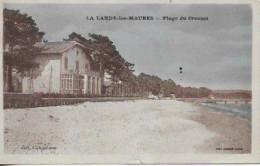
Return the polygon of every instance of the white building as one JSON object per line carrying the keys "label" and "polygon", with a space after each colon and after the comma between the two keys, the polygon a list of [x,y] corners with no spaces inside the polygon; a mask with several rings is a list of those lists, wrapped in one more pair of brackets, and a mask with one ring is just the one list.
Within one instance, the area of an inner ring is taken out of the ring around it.
{"label": "white building", "polygon": [[94,65],[92,57],[89,55],[88,50],[85,46],[75,41],[65,41],[61,42],[53,42],[41,43],[37,45],[44,50],[38,55],[36,55],[35,60],[39,65],[40,67],[30,72],[28,72],[27,76],[23,78],[22,85],[22,93],[33,93],[37,92],[42,93],[63,93],[78,94],[82,93],[87,94],[101,94],[101,82],[100,71],[94,69]]}

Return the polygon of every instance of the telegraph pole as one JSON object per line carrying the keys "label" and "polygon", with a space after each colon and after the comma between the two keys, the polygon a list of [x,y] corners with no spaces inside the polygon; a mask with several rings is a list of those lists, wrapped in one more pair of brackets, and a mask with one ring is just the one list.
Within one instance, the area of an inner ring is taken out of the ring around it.
{"label": "telegraph pole", "polygon": [[50,77],[49,82],[49,92],[51,92],[52,88],[52,75],[53,69],[51,65]]}

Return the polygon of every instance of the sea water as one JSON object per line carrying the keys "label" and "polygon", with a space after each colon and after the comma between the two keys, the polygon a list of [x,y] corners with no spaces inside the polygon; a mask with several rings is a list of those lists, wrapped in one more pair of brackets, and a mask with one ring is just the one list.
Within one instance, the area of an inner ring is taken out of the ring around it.
{"label": "sea water", "polygon": [[239,117],[244,118],[251,120],[251,105],[249,102],[248,104],[242,103],[236,103],[238,104],[232,103],[233,104],[229,103],[225,104],[219,103],[201,103],[206,107],[211,109],[208,110],[214,111],[228,113],[230,113],[234,115]]}

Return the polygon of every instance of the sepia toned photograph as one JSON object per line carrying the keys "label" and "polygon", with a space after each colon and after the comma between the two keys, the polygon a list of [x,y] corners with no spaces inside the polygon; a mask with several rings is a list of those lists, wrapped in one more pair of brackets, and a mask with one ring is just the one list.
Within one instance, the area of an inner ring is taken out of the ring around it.
{"label": "sepia toned photograph", "polygon": [[2,7],[3,21],[2,75],[3,105],[3,155],[138,155],[211,154],[225,155],[230,154],[252,154],[252,122],[253,114],[252,103],[253,9],[251,4],[162,4],[122,4],[32,3],[12,3],[4,2]]}

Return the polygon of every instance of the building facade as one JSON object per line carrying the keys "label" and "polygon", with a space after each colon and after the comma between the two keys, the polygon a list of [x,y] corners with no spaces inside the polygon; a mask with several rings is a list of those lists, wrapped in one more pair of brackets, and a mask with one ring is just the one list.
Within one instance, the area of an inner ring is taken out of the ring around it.
{"label": "building facade", "polygon": [[78,42],[74,41],[64,41],[62,42],[54,42],[40,43],[37,45],[43,49],[41,53],[35,57],[35,61],[39,64],[38,68],[32,71],[28,72],[26,76],[22,79],[22,93],[45,93],[78,94],[93,94],[97,95],[101,94],[101,78],[100,71],[94,69],[94,62],[86,47]]}

